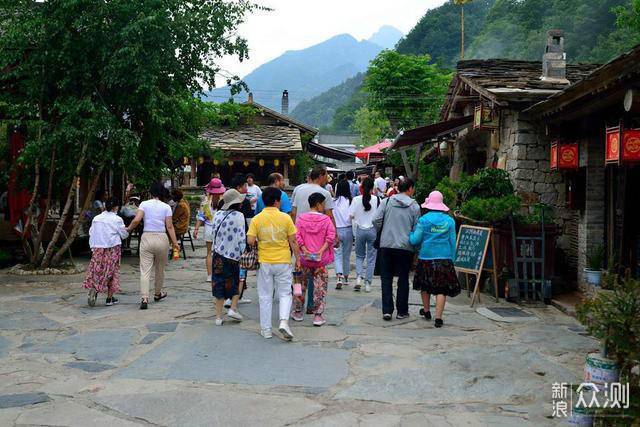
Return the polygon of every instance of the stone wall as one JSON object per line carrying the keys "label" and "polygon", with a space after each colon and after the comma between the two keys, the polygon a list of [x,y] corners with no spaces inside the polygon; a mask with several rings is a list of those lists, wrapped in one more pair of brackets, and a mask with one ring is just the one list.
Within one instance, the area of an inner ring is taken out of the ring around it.
{"label": "stone wall", "polygon": [[[553,207],[555,220],[561,228],[561,233],[556,246],[564,251],[569,270],[569,276],[575,275],[578,265],[578,255],[579,247],[577,234],[579,217],[578,212],[570,209],[567,204],[567,185],[561,173],[550,171],[550,142],[546,136],[543,127],[519,111],[503,110],[501,114],[501,127],[499,132],[498,165],[504,165],[510,176],[517,193],[521,196],[525,208],[529,213],[533,213],[533,206],[540,202]],[[561,274],[566,272],[557,272]]]}

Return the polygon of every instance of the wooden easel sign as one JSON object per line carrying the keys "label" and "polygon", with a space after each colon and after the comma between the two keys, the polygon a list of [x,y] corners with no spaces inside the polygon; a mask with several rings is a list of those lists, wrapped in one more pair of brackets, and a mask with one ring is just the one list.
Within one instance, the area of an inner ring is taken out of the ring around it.
{"label": "wooden easel sign", "polygon": [[[496,268],[495,245],[493,237],[493,229],[484,227],[479,227],[467,225],[462,225],[457,236],[456,252],[454,264],[457,273],[464,273],[467,287],[467,292],[470,297],[469,276],[470,275],[475,277],[475,286],[471,303],[472,308],[477,297],[480,301],[479,291],[480,287],[480,278],[483,271],[488,271],[492,273],[495,289],[496,301],[498,301],[498,285]],[[487,260],[487,252],[489,248],[489,244],[491,244],[491,265],[484,267]]]}

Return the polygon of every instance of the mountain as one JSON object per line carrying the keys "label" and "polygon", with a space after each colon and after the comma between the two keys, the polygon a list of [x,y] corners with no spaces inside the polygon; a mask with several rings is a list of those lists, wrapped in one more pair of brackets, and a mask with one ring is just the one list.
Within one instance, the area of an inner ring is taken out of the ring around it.
{"label": "mountain", "polygon": [[[454,68],[460,57],[460,7],[450,1],[439,7],[428,10],[415,26],[397,45],[396,51],[405,54],[429,54],[433,60],[439,62],[445,67]],[[489,13],[496,0],[476,0],[465,6],[465,44],[469,45],[483,29]]]}
{"label": "mountain", "polygon": [[362,85],[364,77],[364,73],[358,73],[353,77],[348,79],[342,83],[311,99],[300,102],[295,109],[291,112],[291,116],[303,122],[319,128],[331,125],[336,111],[341,105],[345,104]]}
{"label": "mountain", "polygon": [[[243,79],[253,93],[256,102],[279,111],[281,107],[281,94],[284,89],[289,90],[289,107],[291,111],[303,100],[312,98],[356,75],[366,70],[370,61],[384,48],[367,40],[358,41],[350,35],[342,34],[305,49],[286,52],[281,56],[258,67]],[[219,88],[209,92],[206,98],[219,101],[230,96],[228,88]],[[386,43],[392,40],[390,29],[380,29],[378,39]],[[246,99],[246,94],[239,94],[236,99]]]}
{"label": "mountain", "polygon": [[398,41],[402,38],[404,34],[399,30],[394,27],[387,25],[381,27],[378,31],[371,36],[368,40],[370,42],[380,46],[386,49],[393,49],[396,45]]}
{"label": "mountain", "polygon": [[[541,60],[546,40],[546,32],[551,29],[562,29],[565,33],[565,48],[570,63],[584,62],[603,63],[632,47],[640,40],[627,32],[616,27],[616,16],[613,10],[618,7],[629,7],[632,0],[477,0],[465,5],[465,59],[499,58],[529,60]],[[415,26],[397,45],[397,52],[408,54],[428,54],[436,61],[453,69],[460,57],[460,7],[450,0],[442,6],[428,11]]]}

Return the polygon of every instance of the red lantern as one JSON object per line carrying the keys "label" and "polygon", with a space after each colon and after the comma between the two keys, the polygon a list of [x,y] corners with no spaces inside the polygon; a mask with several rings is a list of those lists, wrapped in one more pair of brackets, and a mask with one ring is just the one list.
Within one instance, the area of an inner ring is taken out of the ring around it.
{"label": "red lantern", "polygon": [[554,141],[551,146],[551,153],[550,170],[570,170],[579,168],[579,143],[559,143],[558,141]]}
{"label": "red lantern", "polygon": [[615,127],[607,128],[606,131],[606,139],[605,160],[605,164],[620,164],[620,153],[621,133],[621,129],[620,125]]}
{"label": "red lantern", "polygon": [[627,162],[640,162],[640,129],[630,129],[628,130],[624,130],[622,140],[622,154],[621,152],[622,161]]}
{"label": "red lantern", "polygon": [[605,164],[615,164],[640,162],[640,129],[625,129],[621,126],[606,128],[606,139]]}

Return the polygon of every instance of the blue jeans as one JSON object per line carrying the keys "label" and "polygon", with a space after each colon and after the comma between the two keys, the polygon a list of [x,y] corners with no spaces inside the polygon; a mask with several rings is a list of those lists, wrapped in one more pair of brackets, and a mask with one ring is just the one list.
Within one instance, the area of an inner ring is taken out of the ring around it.
{"label": "blue jeans", "polygon": [[337,229],[337,234],[340,240],[340,246],[335,251],[335,266],[336,274],[340,275],[341,274],[348,278],[350,271],[350,258],[352,250],[353,238],[353,234],[352,227],[341,227]]}
{"label": "blue jeans", "polygon": [[356,228],[356,275],[364,278],[366,282],[371,282],[373,276],[377,254],[377,250],[372,247],[377,235],[375,228],[365,229]]}

